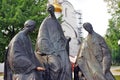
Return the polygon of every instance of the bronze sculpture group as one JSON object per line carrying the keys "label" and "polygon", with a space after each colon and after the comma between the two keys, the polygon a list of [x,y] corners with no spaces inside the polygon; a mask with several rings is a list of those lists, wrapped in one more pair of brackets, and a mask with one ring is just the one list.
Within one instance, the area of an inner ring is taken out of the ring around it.
{"label": "bronze sculpture group", "polygon": [[[56,18],[54,12],[54,7],[53,5],[49,5],[47,9],[50,15],[44,19],[39,29],[38,35],[36,43],[35,52],[34,51],[32,47],[32,43],[30,38],[29,35],[35,28],[35,21],[31,20],[29,20],[25,22],[23,30],[22,30],[17,34],[15,36],[10,42],[6,53],[5,63],[4,76],[4,80],[72,80],[72,70],[70,61],[69,56],[69,44],[70,38],[67,39],[65,36],[61,26],[59,22]],[[74,74],[76,75],[74,80],[114,80],[114,79],[110,71],[111,61],[111,57],[109,49],[104,40],[100,35],[95,32],[94,31],[92,25],[89,23],[84,23],[83,26],[85,30],[89,33],[86,40],[82,43],[79,51],[78,54],[75,66],[75,71],[77,67],[78,68],[79,68]]]}

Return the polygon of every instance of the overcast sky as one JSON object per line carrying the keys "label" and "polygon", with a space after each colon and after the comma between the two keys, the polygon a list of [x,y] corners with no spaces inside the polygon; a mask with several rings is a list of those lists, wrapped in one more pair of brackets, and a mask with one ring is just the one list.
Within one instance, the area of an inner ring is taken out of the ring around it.
{"label": "overcast sky", "polygon": [[[101,35],[104,36],[106,32],[106,30],[108,27],[108,19],[110,19],[110,14],[107,13],[107,8],[106,3],[102,0],[69,0],[67,1],[71,2],[71,5],[72,3],[76,11],[77,10],[81,10],[82,13],[83,23],[86,22],[90,22],[93,26],[94,30]],[[87,32],[85,31],[83,31],[85,37],[87,34]]]}

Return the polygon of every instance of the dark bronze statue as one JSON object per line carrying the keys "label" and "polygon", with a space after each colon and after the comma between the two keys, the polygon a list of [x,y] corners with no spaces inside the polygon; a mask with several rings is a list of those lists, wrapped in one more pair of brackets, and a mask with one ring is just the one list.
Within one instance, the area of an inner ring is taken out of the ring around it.
{"label": "dark bronze statue", "polygon": [[[94,31],[92,25],[89,23],[84,23],[83,25],[84,29],[88,32],[88,35],[86,39],[82,44],[79,51],[76,63],[76,66],[80,68],[76,68],[80,70],[81,74],[82,74],[84,75],[80,77],[83,77],[86,79],[84,80],[115,80],[113,76],[110,71],[111,63],[111,54],[109,49],[103,37],[102,37],[98,34],[95,32]],[[77,77],[76,80],[78,80]],[[78,72],[79,74],[79,71]]]}
{"label": "dark bronze statue", "polygon": [[[43,61],[44,65],[46,69],[46,74],[49,79],[45,79],[48,80],[72,80],[72,76],[71,65],[69,58],[68,51],[67,53],[68,48],[66,48],[68,44],[68,42],[70,39],[68,40],[65,38],[62,28],[60,24],[56,18],[54,14],[54,7],[53,5],[49,5],[47,9],[47,10],[50,14],[42,23],[40,27],[37,39],[36,48],[36,54],[39,60],[39,61]],[[44,59],[44,60],[42,59],[43,57]]]}
{"label": "dark bronze statue", "polygon": [[23,30],[22,30],[14,36],[14,37],[10,42],[8,46],[8,48],[6,54],[4,74],[4,80],[44,80],[42,79],[42,75],[41,71],[45,70],[44,68],[40,67],[39,68],[40,64],[37,59],[36,60],[35,54],[33,50],[31,40],[29,36],[29,32],[30,34],[35,28],[35,23],[36,25],[35,21],[31,20],[27,20],[24,25],[24,26]]}

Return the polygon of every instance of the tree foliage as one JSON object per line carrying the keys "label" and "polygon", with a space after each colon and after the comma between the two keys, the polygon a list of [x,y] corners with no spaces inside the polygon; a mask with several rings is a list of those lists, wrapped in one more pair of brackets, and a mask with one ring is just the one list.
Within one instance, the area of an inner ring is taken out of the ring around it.
{"label": "tree foliage", "polygon": [[5,47],[7,47],[7,46],[12,38],[18,31],[22,29],[25,21],[29,19],[31,19],[35,20],[37,25],[36,24],[37,28],[34,32],[34,34],[31,34],[32,40],[33,40],[33,44],[35,44],[36,39],[38,31],[39,26],[43,20],[46,16],[47,15],[46,12],[46,8],[47,0],[0,0],[0,62],[3,62],[4,61]]}
{"label": "tree foliage", "polygon": [[120,0],[105,0],[103,1],[107,2],[108,7],[108,11],[111,15],[112,17],[109,21],[109,28],[107,30],[106,36],[105,37],[106,41],[108,44],[112,52],[113,61],[116,65],[116,63],[120,63],[120,46],[118,46],[118,40],[120,40]]}

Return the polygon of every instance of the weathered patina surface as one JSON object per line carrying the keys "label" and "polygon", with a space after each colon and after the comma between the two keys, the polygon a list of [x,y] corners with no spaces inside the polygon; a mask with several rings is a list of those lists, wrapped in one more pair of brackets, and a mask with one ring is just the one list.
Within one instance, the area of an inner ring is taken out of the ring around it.
{"label": "weathered patina surface", "polygon": [[22,29],[19,33],[18,32],[15,36],[10,42],[8,46],[8,48],[6,54],[5,65],[4,76],[4,80],[43,80],[42,77],[41,72],[38,70],[43,70],[41,69],[45,70],[41,67],[37,67],[40,66],[38,61],[35,57],[35,55],[34,51],[32,47],[32,43],[30,37],[29,38],[29,33],[30,33],[34,30],[35,26],[35,21],[31,20],[29,20],[25,22],[23,30]]}
{"label": "weathered patina surface", "polygon": [[[48,80],[72,80],[72,75],[71,66],[68,53],[66,49],[68,43],[66,38],[65,37],[62,29],[60,24],[56,18],[54,14],[54,7],[51,5],[49,5],[47,10],[50,14],[42,23],[39,30],[36,46],[36,54],[38,58],[40,61],[40,63],[42,59],[43,63],[47,70],[46,74],[47,76],[45,77],[49,77]],[[44,61],[43,59],[44,57]]]}
{"label": "weathered patina surface", "polygon": [[77,60],[76,65],[78,65],[85,78],[88,80],[114,80],[113,76],[110,71],[111,63],[111,54],[109,49],[103,37],[102,37],[98,34],[95,32],[94,31],[92,25],[89,23],[84,23],[83,25],[84,29],[88,32],[88,35],[84,42],[82,43],[79,51]]}

